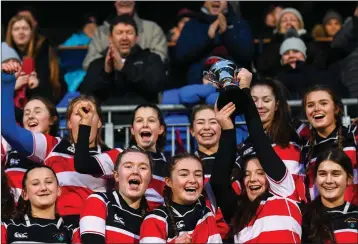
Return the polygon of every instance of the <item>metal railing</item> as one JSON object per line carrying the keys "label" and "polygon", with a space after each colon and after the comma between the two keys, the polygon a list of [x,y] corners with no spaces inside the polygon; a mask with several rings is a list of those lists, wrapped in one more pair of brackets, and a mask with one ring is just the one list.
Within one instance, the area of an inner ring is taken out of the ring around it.
{"label": "metal railing", "polygon": [[[116,113],[131,112],[138,106],[134,105],[127,105],[125,106],[102,106],[101,108],[103,113],[107,113],[107,120],[103,126],[104,130],[104,138],[105,142],[109,147],[114,148],[114,129],[119,131],[124,129],[125,133],[125,143],[124,147],[128,147],[130,139],[130,124],[122,124],[114,125],[112,122],[112,113]],[[189,127],[189,123],[176,123],[174,124],[167,124],[167,127],[171,129],[171,147],[172,155],[174,155],[175,149],[175,127],[186,127],[186,148],[189,153],[191,150],[190,138],[191,138]],[[345,125],[349,124],[351,120],[348,113],[348,106],[358,105],[358,99],[350,98],[348,99],[343,99],[344,110],[343,123]],[[173,105],[161,104],[157,106],[164,112],[167,111],[172,111],[185,112],[190,110],[183,105]],[[287,103],[292,107],[301,107],[303,101],[299,100],[291,100]],[[64,114],[67,108],[57,108],[59,114]],[[67,129],[62,127],[60,129],[61,136],[63,136],[63,132]],[[247,123],[243,122],[236,122],[236,125],[244,125]]]}

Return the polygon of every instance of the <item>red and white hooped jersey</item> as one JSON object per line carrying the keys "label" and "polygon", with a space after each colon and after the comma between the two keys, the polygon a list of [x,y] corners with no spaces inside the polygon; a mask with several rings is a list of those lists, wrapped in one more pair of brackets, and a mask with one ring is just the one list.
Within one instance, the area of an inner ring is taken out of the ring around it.
{"label": "red and white hooped jersey", "polygon": [[117,157],[121,151],[121,149],[114,149],[103,152],[99,146],[94,150],[90,150],[90,155],[96,155],[97,160],[104,170],[103,176],[99,178],[88,174],[80,174],[75,170],[74,161],[75,146],[66,139],[59,139],[52,136],[39,133],[33,133],[34,141],[34,147],[33,154],[28,158],[31,160],[37,162],[43,162],[54,170],[62,188],[62,193],[57,202],[57,210],[60,215],[80,215],[84,202],[91,193],[96,192],[106,192],[108,165],[105,164],[110,160],[113,165]]}
{"label": "red and white hooped jersey", "polygon": [[[329,149],[338,147],[338,130],[336,129],[326,138],[322,138],[317,135],[316,138],[315,143],[311,157],[310,162],[308,162],[308,159],[310,147],[309,141],[308,140],[303,148],[304,163],[306,163],[307,175],[309,182],[309,189],[311,200],[315,199],[319,194],[318,190],[314,182],[314,168],[316,160],[319,154]],[[350,126],[350,128],[342,127],[342,132],[343,140],[342,142],[343,150],[351,160],[353,168],[353,185],[348,186],[345,193],[345,200],[350,202],[354,204],[358,204],[358,175],[357,152],[357,142],[355,139],[355,134],[357,134],[357,127]]]}
{"label": "red and white hooped jersey", "polygon": [[295,188],[295,183],[292,175],[286,170],[286,175],[280,182],[276,182],[268,176],[267,176],[270,186],[270,192],[265,200],[262,200],[254,218],[249,223],[247,226],[234,236],[235,242],[236,243],[301,243],[302,226],[302,214],[299,206],[294,196]]}

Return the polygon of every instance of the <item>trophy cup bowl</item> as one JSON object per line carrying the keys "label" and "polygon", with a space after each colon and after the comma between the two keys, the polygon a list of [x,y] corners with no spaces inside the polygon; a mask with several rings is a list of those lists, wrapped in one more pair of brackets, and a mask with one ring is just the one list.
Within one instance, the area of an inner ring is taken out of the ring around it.
{"label": "trophy cup bowl", "polygon": [[243,91],[239,88],[235,78],[240,70],[232,61],[223,59],[221,59],[216,62],[210,67],[209,71],[204,72],[204,78],[215,84],[220,89],[218,98],[217,102],[217,106],[219,110],[223,107],[230,102],[234,102],[236,109],[233,115],[234,117],[243,113],[241,100],[245,95]]}

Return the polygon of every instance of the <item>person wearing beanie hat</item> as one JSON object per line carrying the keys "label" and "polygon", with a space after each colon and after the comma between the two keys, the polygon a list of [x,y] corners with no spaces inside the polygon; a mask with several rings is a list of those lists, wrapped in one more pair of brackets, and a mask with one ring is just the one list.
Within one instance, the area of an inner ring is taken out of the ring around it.
{"label": "person wearing beanie hat", "polygon": [[5,42],[2,42],[1,45],[1,61],[2,63],[10,60],[19,61],[17,62],[21,63],[21,59],[17,52],[12,48]]}
{"label": "person wearing beanie hat", "polygon": [[283,34],[287,32],[290,28],[294,28],[297,31],[299,35],[306,33],[304,29],[304,23],[303,18],[301,14],[297,9],[291,8],[286,8],[281,11],[277,25],[276,32],[282,33]]}
{"label": "person wearing beanie hat", "polygon": [[307,57],[306,51],[307,49],[305,44],[300,38],[294,37],[292,37],[287,39],[282,43],[280,47],[281,63],[282,65],[289,64],[294,70],[296,67],[296,63],[298,60],[301,61],[305,61]]}
{"label": "person wearing beanie hat", "polygon": [[324,28],[325,34],[329,37],[333,37],[342,27],[342,18],[340,14],[335,11],[331,10],[325,14],[325,15],[322,22]]}

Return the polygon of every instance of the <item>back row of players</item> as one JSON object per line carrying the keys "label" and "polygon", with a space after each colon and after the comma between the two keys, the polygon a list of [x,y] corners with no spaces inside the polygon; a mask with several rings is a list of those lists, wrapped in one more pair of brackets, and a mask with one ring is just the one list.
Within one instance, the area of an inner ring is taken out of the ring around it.
{"label": "back row of players", "polygon": [[101,138],[102,121],[100,108],[92,97],[81,96],[71,101],[67,114],[68,138],[56,138],[59,120],[56,108],[42,97],[33,98],[24,106],[23,127],[16,124],[13,97],[15,78],[20,68],[12,63],[2,66],[2,160],[8,182],[13,191],[17,206],[15,211],[2,211],[2,241],[10,243],[20,241],[91,243],[135,242],[160,243],[166,242],[189,243],[219,242],[232,238],[238,243],[251,242],[283,242],[320,241],[353,242],[357,239],[358,213],[357,176],[355,127],[343,127],[341,121],[343,110],[342,101],[327,87],[316,87],[308,91],[303,100],[303,106],[311,129],[302,126],[296,131],[291,123],[289,107],[279,83],[269,80],[261,80],[251,83],[251,73],[244,69],[238,75],[241,87],[245,92],[244,113],[250,135],[243,144],[237,146],[235,129],[230,117],[236,106],[230,103],[219,111],[205,104],[194,108],[191,120],[191,131],[198,143],[198,150],[195,155],[187,154],[176,155],[167,162],[162,152],[165,141],[166,126],[161,112],[156,105],[141,104],[134,111],[131,130],[132,136],[132,147],[124,151],[106,147]]}

